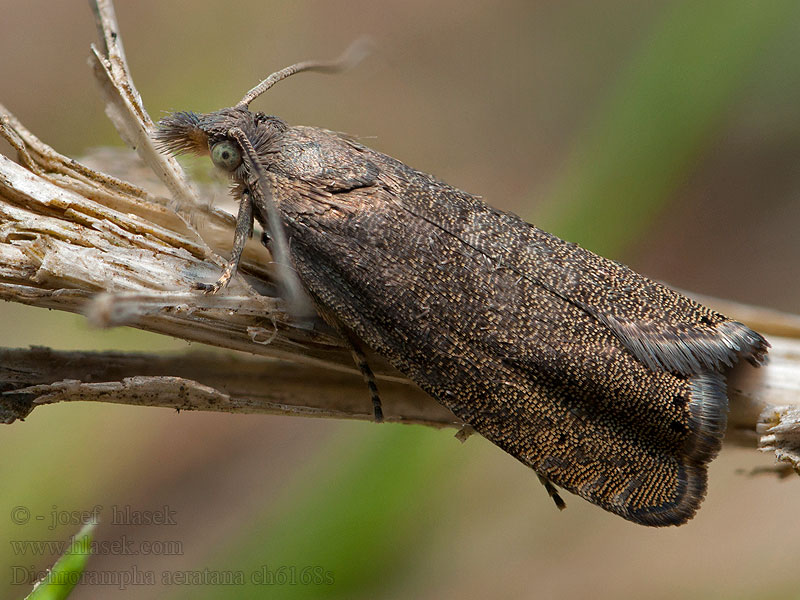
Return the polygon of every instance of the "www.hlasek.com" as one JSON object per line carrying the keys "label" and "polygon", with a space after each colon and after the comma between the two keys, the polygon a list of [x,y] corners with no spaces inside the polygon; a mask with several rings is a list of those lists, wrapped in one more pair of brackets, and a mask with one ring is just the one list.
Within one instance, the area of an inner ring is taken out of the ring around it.
{"label": "www.hlasek.com", "polygon": [[[150,555],[179,556],[184,554],[182,540],[135,540],[124,534],[117,539],[111,540],[92,540],[89,545],[89,551],[93,555],[145,556]],[[74,540],[9,540],[13,556],[62,556],[70,547]]]}

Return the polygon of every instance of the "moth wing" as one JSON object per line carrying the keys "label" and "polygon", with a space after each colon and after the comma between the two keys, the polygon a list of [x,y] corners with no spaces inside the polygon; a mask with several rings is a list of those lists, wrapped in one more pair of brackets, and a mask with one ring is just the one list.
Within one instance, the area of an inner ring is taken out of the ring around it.
{"label": "moth wing", "polygon": [[320,161],[320,175],[365,160],[378,168],[350,188],[325,189],[323,177],[295,178],[286,162],[287,184],[275,178],[276,196],[286,220],[294,262],[302,281],[322,306],[379,353],[478,432],[556,484],[630,520],[647,525],[679,524],[693,516],[706,490],[706,464],[718,452],[725,427],[727,404],[724,381],[713,353],[704,353],[702,343],[693,343],[690,352],[697,364],[671,359],[673,340],[661,345],[652,342],[662,334],[646,325],[659,322],[681,342],[684,328],[711,327],[710,344],[731,361],[741,353],[757,359],[765,348],[756,333],[737,348],[714,329],[730,321],[623,267],[551,236],[401,163],[343,139],[340,146],[326,152],[337,164]]}
{"label": "moth wing", "polygon": [[[691,518],[705,492],[705,464],[717,452],[725,425],[726,402],[722,377],[717,374],[685,378],[664,372],[655,374],[633,357],[609,329],[579,308],[510,271],[496,268],[432,225],[419,228],[418,223],[387,200],[367,210],[348,211],[338,196],[328,211],[311,216],[295,213],[290,220],[290,244],[298,273],[317,301],[375,350],[482,435],[558,485],[632,521],[650,525],[676,524]],[[345,206],[355,206],[375,200],[376,193],[352,192]]]}
{"label": "moth wing", "polygon": [[[659,283],[640,275],[621,263],[607,259],[537,228],[516,216],[485,205],[480,199],[450,187],[426,174],[411,169],[392,159],[391,168],[382,170],[381,177],[401,204],[411,213],[432,222],[498,267],[513,270],[523,279],[528,280],[580,308],[609,328],[635,357],[652,369],[671,371],[687,375],[702,373],[709,369],[720,370],[730,367],[742,356],[755,365],[763,364],[769,344],[763,337],[749,328],[722,315]],[[422,186],[426,193],[417,193]]]}

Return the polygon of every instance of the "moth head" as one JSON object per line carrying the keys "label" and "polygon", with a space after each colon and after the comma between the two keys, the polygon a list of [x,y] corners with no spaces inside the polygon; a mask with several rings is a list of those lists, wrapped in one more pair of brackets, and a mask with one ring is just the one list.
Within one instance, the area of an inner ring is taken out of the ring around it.
{"label": "moth head", "polygon": [[178,112],[163,118],[159,122],[155,137],[157,145],[163,150],[176,154],[188,153],[209,156],[214,165],[235,179],[242,181],[255,171],[254,163],[259,162],[266,166],[278,140],[288,127],[282,120],[262,113],[252,113],[245,107],[237,106],[206,114],[198,114],[190,112]]}
{"label": "moth head", "polygon": [[235,106],[206,114],[199,114],[191,112],[176,112],[160,120],[155,135],[156,143],[161,149],[175,154],[188,153],[199,155],[209,154],[215,166],[242,180],[246,173],[253,171],[255,162],[262,161],[269,154],[273,141],[288,128],[280,119],[249,111],[250,103],[282,79],[303,71],[336,72],[352,67],[367,54],[369,42],[363,38],[351,45],[342,56],[333,61],[308,61],[295,64],[272,74],[248,92]]}
{"label": "moth head", "polygon": [[[236,144],[228,139],[228,132],[235,127],[250,130],[256,129],[255,116],[245,108],[228,108],[213,113],[201,114],[190,112],[177,112],[160,120],[155,135],[157,143],[162,149],[176,154],[189,153],[199,155],[211,154],[213,162],[225,170],[233,170],[229,167],[232,161],[232,148],[219,146],[226,141],[234,145]],[[214,148],[218,148],[215,153]]]}

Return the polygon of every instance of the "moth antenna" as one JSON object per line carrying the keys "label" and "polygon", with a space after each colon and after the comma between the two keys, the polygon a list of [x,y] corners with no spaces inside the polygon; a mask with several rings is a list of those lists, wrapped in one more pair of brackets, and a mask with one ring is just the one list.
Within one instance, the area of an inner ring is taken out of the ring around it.
{"label": "moth antenna", "polygon": [[250,188],[251,194],[260,197],[267,208],[267,221],[272,241],[270,249],[278,268],[280,280],[289,308],[289,312],[296,318],[301,320],[316,314],[298,278],[291,265],[288,244],[283,228],[282,220],[271,196],[264,172],[258,160],[258,156],[246,134],[239,127],[229,130],[228,135],[237,141],[242,151],[242,157],[251,173]]}
{"label": "moth antenna", "polygon": [[325,61],[315,60],[305,61],[294,64],[272,74],[248,92],[236,106],[236,108],[247,108],[251,102],[278,82],[294,74],[306,71],[314,71],[326,73],[335,73],[344,71],[354,67],[369,54],[373,43],[369,37],[361,37],[351,44],[339,58]]}

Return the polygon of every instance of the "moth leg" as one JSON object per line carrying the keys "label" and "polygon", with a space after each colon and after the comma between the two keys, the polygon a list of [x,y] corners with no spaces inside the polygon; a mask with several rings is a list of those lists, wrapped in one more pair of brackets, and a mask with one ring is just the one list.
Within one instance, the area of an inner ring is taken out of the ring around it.
{"label": "moth leg", "polygon": [[366,356],[359,346],[358,342],[344,324],[342,324],[336,316],[317,301],[316,305],[318,313],[323,319],[327,323],[336,330],[345,342],[351,351],[354,361],[358,367],[369,390],[373,408],[374,420],[379,423],[384,421],[381,399],[377,387],[375,377],[368,363]]}
{"label": "moth leg", "polygon": [[208,294],[213,294],[226,287],[237,271],[239,264],[246,242],[252,234],[254,217],[253,216],[253,204],[249,192],[245,191],[240,201],[234,236],[233,246],[230,260],[226,263],[222,275],[214,284],[197,283],[196,288],[202,290]]}
{"label": "moth leg", "polygon": [[566,508],[566,504],[553,484],[544,476],[537,473],[537,477],[544,487],[548,494],[553,500],[555,504],[559,510],[563,510]]}
{"label": "moth leg", "polygon": [[[242,160],[249,170],[247,183],[251,197],[251,205],[255,204],[267,223],[270,237],[270,251],[277,267],[282,294],[287,303],[289,311],[294,318],[304,320],[314,315],[314,310],[305,291],[292,265],[288,243],[281,216],[272,196],[267,177],[258,155],[251,141],[240,127],[234,127],[228,131],[228,135],[238,143],[242,154]],[[250,222],[252,227],[252,216]]]}
{"label": "moth leg", "polygon": [[476,432],[474,428],[470,425],[465,423],[461,427],[455,434],[456,439],[463,443],[472,435]]}
{"label": "moth leg", "polygon": [[351,351],[355,362],[361,372],[363,378],[369,390],[373,408],[374,420],[379,423],[384,421],[381,401],[377,387],[374,374],[371,369],[363,352],[355,344],[351,342]]}

